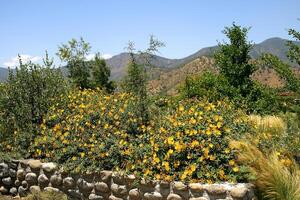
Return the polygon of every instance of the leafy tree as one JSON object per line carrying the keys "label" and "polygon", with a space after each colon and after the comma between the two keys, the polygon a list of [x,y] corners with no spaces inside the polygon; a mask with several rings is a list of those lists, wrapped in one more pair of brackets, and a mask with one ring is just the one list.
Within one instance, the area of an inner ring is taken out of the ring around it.
{"label": "leafy tree", "polygon": [[38,131],[38,125],[42,122],[44,114],[46,114],[50,107],[57,103],[59,98],[67,92],[67,85],[59,69],[52,67],[53,60],[49,59],[47,52],[44,61],[44,66],[30,62],[28,63],[22,63],[21,57],[19,57],[20,64],[14,71],[10,70],[7,82],[3,84],[1,88],[0,107],[0,141],[6,141],[8,145],[25,154],[27,153],[27,149]]}
{"label": "leafy tree", "polygon": [[104,88],[106,91],[110,93],[113,92],[114,88],[115,88],[114,83],[114,82],[109,80],[110,74],[110,69],[106,64],[105,60],[101,58],[99,53],[97,53],[94,60],[92,62],[92,67],[93,83],[94,87]]}
{"label": "leafy tree", "polygon": [[225,27],[225,30],[223,32],[229,39],[229,43],[219,44],[220,49],[215,53],[214,57],[218,68],[221,74],[223,74],[228,80],[230,84],[237,88],[241,88],[242,95],[245,96],[248,94],[251,89],[252,82],[250,76],[256,69],[255,65],[251,64],[249,52],[254,45],[247,41],[247,34],[250,28],[243,28],[233,23],[232,27]]}
{"label": "leafy tree", "polygon": [[[288,58],[292,61],[298,63],[296,64],[300,65],[300,45],[298,45],[293,41],[288,41],[287,46],[288,44],[289,50],[287,54]],[[292,36],[295,40],[299,42],[300,40],[300,32],[297,31],[293,29],[289,29],[288,32],[288,34]]]}
{"label": "leafy tree", "polygon": [[63,44],[59,46],[59,50],[57,54],[62,61],[67,62],[67,67],[69,70],[69,76],[76,86],[80,87],[82,89],[91,87],[90,81],[90,77],[89,64],[85,61],[86,56],[90,53],[91,48],[90,44],[84,41],[82,37],[78,42],[76,39],[71,39],[67,44]]}
{"label": "leafy tree", "polygon": [[143,123],[145,124],[149,122],[149,113],[148,106],[147,81],[147,74],[146,67],[151,67],[152,65],[151,61],[153,57],[158,51],[159,48],[164,46],[164,43],[156,39],[151,34],[149,42],[149,46],[146,50],[142,51],[136,51],[133,42],[129,42],[129,44],[127,48],[131,59],[128,65],[127,77],[125,79],[125,90],[131,93],[138,97],[137,107],[137,112],[139,113]]}

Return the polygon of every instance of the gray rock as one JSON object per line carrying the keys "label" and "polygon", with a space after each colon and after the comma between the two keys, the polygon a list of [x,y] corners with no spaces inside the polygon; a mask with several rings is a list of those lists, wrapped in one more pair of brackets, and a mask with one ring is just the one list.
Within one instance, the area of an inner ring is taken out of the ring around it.
{"label": "gray rock", "polygon": [[33,170],[39,170],[41,168],[42,164],[43,163],[39,160],[29,160],[28,163],[29,167]]}
{"label": "gray rock", "polygon": [[45,187],[48,186],[49,182],[49,181],[48,177],[44,174],[42,174],[38,176],[38,183],[41,187]]}
{"label": "gray rock", "polygon": [[55,163],[49,162],[51,163],[44,163],[42,164],[42,168],[45,172],[49,173],[53,172],[57,169],[57,165]]}
{"label": "gray rock", "polygon": [[75,180],[71,177],[67,177],[63,179],[63,187],[66,189],[73,189],[76,185]]}
{"label": "gray rock", "polygon": [[0,163],[0,178],[7,177],[9,174],[9,169],[7,164],[5,163]]}
{"label": "gray rock", "polygon": [[29,186],[34,185],[37,183],[37,175],[36,174],[31,172],[32,173],[27,173],[25,177],[25,179],[27,182]]}
{"label": "gray rock", "polygon": [[126,186],[124,185],[118,185],[113,183],[111,186],[111,190],[114,195],[114,196],[118,197],[122,197],[126,196],[128,191],[127,190]]}
{"label": "gray rock", "polygon": [[19,180],[15,180],[14,185],[18,187],[19,185],[20,187],[21,183]]}
{"label": "gray rock", "polygon": [[16,160],[12,160],[12,161],[8,163],[9,168],[11,168],[15,170],[17,170],[18,166],[18,163],[20,163]]}
{"label": "gray rock", "polygon": [[173,194],[169,194],[167,198],[167,200],[182,200],[182,197],[177,194],[171,193]]}
{"label": "gray rock", "polygon": [[163,198],[163,197],[160,193],[156,192],[152,192],[154,193],[145,193],[144,195],[144,199],[147,200],[162,200]]}
{"label": "gray rock", "polygon": [[0,189],[0,194],[4,194],[8,193],[8,189],[3,186],[1,186]]}
{"label": "gray rock", "polygon": [[191,198],[188,200],[209,200],[205,197],[193,197],[195,198]]}
{"label": "gray rock", "polygon": [[11,177],[6,177],[8,178],[3,178],[2,181],[3,184],[7,186],[8,186],[12,185],[13,181],[12,181]]}
{"label": "gray rock", "polygon": [[21,169],[17,170],[17,179],[21,181],[25,179],[25,176],[26,174],[24,169]]}
{"label": "gray rock", "polygon": [[39,186],[31,186],[29,189],[30,192],[33,193],[38,193],[42,190],[41,189]]}
{"label": "gray rock", "polygon": [[83,197],[79,190],[75,190],[69,189],[68,191],[68,195],[70,198],[70,200],[72,199],[73,200],[82,200],[83,198]]}
{"label": "gray rock", "polygon": [[57,188],[51,187],[46,187],[45,186],[44,191],[51,192],[59,192],[61,191]]}
{"label": "gray rock", "polygon": [[203,184],[197,183],[190,183],[189,185],[189,189],[190,189],[192,193],[203,193],[204,192],[204,188]]}
{"label": "gray rock", "polygon": [[9,176],[13,178],[17,177],[16,176],[16,170],[15,170],[11,168],[10,170],[9,168]]}
{"label": "gray rock", "polygon": [[9,190],[9,192],[12,196],[16,196],[18,193],[18,192],[17,188],[13,187]]}
{"label": "gray rock", "polygon": [[211,200],[212,199],[225,199],[227,195],[226,194],[226,190],[224,186],[222,185],[208,185],[207,187],[206,185],[206,190]]}
{"label": "gray rock", "polygon": [[181,182],[177,181],[173,183],[173,189],[177,191],[187,191],[188,190],[188,186]]}
{"label": "gray rock", "polygon": [[141,200],[141,195],[138,189],[136,188],[129,191],[129,200]]}
{"label": "gray rock", "polygon": [[91,183],[86,182],[86,181],[81,178],[80,177],[77,181],[77,183],[80,193],[81,191],[84,196],[89,196],[89,195],[93,189],[94,187],[95,186]]}
{"label": "gray rock", "polygon": [[18,193],[20,196],[21,197],[25,197],[27,194],[27,189],[22,186],[21,185],[18,189]]}
{"label": "gray rock", "polygon": [[28,189],[28,185],[27,180],[26,182],[25,180],[21,182],[21,186],[26,189]]}
{"label": "gray rock", "polygon": [[244,187],[234,187],[236,188],[232,188],[230,192],[231,197],[239,199],[243,199],[247,194],[248,190],[248,188]]}
{"label": "gray rock", "polygon": [[58,187],[62,185],[62,179],[61,175],[52,175],[50,178],[50,182],[53,188],[54,187]]}
{"label": "gray rock", "polygon": [[88,199],[91,200],[103,200],[104,198],[102,196],[98,195],[91,193],[93,194],[90,194]]}
{"label": "gray rock", "polygon": [[108,199],[111,200],[124,200],[121,198],[115,197],[114,195],[110,195]]}
{"label": "gray rock", "polygon": [[108,186],[105,182],[96,182],[95,185],[95,189],[97,192],[104,193],[108,193],[110,190]]}
{"label": "gray rock", "polygon": [[111,171],[103,170],[105,171],[101,171],[100,174],[101,180],[106,183],[109,183],[111,179],[112,175],[112,171]]}

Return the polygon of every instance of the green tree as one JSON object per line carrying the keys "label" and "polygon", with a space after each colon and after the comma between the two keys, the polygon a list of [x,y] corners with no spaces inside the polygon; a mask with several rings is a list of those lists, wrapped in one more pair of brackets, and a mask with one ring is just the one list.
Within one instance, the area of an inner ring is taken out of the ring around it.
{"label": "green tree", "polygon": [[[299,66],[300,64],[300,45],[295,43],[295,41],[288,41],[287,46],[288,44],[289,49],[287,53],[288,58],[293,62],[296,62]],[[297,31],[293,29],[289,29],[288,32],[289,35],[292,36],[298,43],[300,40],[300,32]]]}
{"label": "green tree", "polygon": [[130,61],[128,67],[127,75],[125,78],[125,90],[133,94],[138,97],[137,106],[136,105],[137,111],[135,112],[139,113],[143,123],[145,124],[149,122],[150,115],[148,107],[149,101],[147,91],[147,67],[151,67],[153,66],[151,62],[153,56],[157,53],[159,48],[164,46],[164,43],[158,40],[151,34],[149,42],[149,46],[146,50],[140,51],[136,51],[135,47],[133,42],[129,42],[128,47],[127,47],[130,57]]}
{"label": "green tree", "polygon": [[90,63],[93,63],[91,64],[93,79],[93,85],[94,87],[98,87],[104,89],[108,92],[110,93],[114,91],[115,85],[114,87],[114,82],[109,80],[111,72],[104,59],[100,57],[100,55],[101,54],[97,53],[94,60]]}
{"label": "green tree", "polygon": [[225,27],[225,30],[222,32],[229,38],[229,43],[219,44],[220,49],[216,52],[214,56],[216,64],[221,74],[223,74],[228,80],[230,84],[237,88],[241,88],[241,93],[244,97],[248,94],[251,89],[252,84],[251,77],[252,74],[256,69],[255,65],[251,64],[249,52],[254,45],[247,41],[247,34],[250,28],[243,28],[233,23],[232,27]]}
{"label": "green tree", "polygon": [[91,87],[89,64],[85,59],[86,57],[90,52],[91,48],[90,44],[84,41],[81,37],[79,41],[75,39],[71,39],[67,44],[63,44],[59,46],[59,50],[57,54],[61,60],[62,61],[67,62],[67,67],[69,70],[69,77],[77,87],[79,87],[82,89]]}
{"label": "green tree", "polygon": [[61,96],[66,94],[67,90],[67,84],[59,69],[52,67],[53,62],[46,52],[46,57],[44,60],[44,66],[30,62],[28,63],[22,63],[21,57],[19,57],[19,66],[14,70],[10,70],[7,82],[3,84],[1,88],[0,107],[0,141],[4,142],[5,141],[12,146],[18,151],[22,152],[25,155],[30,144],[38,131],[38,127],[50,107],[57,103]]}

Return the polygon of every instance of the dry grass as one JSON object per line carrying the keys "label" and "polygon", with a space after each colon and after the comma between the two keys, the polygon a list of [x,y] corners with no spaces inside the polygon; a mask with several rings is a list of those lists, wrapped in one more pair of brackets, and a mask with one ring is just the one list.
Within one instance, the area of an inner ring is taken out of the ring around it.
{"label": "dry grass", "polygon": [[286,130],[286,125],[283,119],[277,116],[264,116],[264,117],[257,115],[250,115],[249,118],[249,122],[252,123],[255,127],[258,133],[268,133],[274,135],[283,135]]}
{"label": "dry grass", "polygon": [[278,156],[274,153],[267,157],[254,145],[247,143],[239,142],[235,142],[230,145],[241,150],[238,161],[249,166],[253,174],[255,174],[256,178],[255,184],[262,195],[265,199],[276,200],[300,200],[300,170],[298,165],[294,162],[288,167],[284,165],[284,163],[279,160]]}
{"label": "dry grass", "polygon": [[31,194],[30,194],[26,197],[19,198],[15,197],[15,198],[8,196],[1,196],[0,194],[0,200],[13,200],[17,199],[24,200],[67,200],[67,196],[65,194],[56,192],[52,192],[48,191],[50,192],[42,192]]}

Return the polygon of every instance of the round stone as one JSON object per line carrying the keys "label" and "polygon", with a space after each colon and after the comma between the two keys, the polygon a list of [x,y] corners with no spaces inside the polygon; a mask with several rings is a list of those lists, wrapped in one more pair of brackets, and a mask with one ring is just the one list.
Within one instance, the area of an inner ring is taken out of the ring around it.
{"label": "round stone", "polygon": [[147,200],[162,200],[163,198],[163,196],[158,192],[154,192],[152,193],[145,193],[144,195],[144,199]]}
{"label": "round stone", "polygon": [[92,193],[92,194],[89,195],[89,200],[103,200],[104,198],[103,197]]}
{"label": "round stone", "polygon": [[125,185],[118,185],[113,183],[111,186],[111,190],[114,195],[118,197],[121,197],[126,195],[127,193],[127,189]]}
{"label": "round stone", "polygon": [[21,186],[26,189],[28,189],[28,185],[27,180],[26,182],[25,180],[21,182]]}
{"label": "round stone", "polygon": [[92,183],[89,183],[84,180],[81,178],[80,177],[77,181],[78,189],[79,187],[80,192],[82,192],[84,196],[89,196],[90,192],[93,190],[94,186]]}
{"label": "round stone", "polygon": [[7,164],[5,163],[0,163],[0,178],[1,178],[5,177],[9,175],[9,169]]}
{"label": "round stone", "polygon": [[186,186],[184,183],[176,181],[176,182],[173,183],[173,188],[178,191],[184,191],[188,190],[187,184]]}
{"label": "round stone", "polygon": [[140,200],[141,199],[141,195],[138,189],[136,188],[137,189],[133,189],[129,191],[129,200]]}
{"label": "round stone", "polygon": [[24,169],[21,169],[17,170],[17,179],[21,181],[25,179],[25,176],[26,174]]}
{"label": "round stone", "polygon": [[19,180],[15,180],[14,184],[16,185],[14,186],[18,186],[17,187],[21,185],[21,182]]}
{"label": "round stone", "polygon": [[38,183],[39,185],[44,187],[48,186],[49,182],[49,180],[47,176],[44,174],[40,174],[42,175],[39,175],[38,179]]}
{"label": "round stone", "polygon": [[97,192],[108,193],[110,190],[108,186],[105,182],[99,182],[95,183],[95,189]]}
{"label": "round stone", "polygon": [[39,186],[31,186],[29,190],[31,193],[39,193],[41,190]]}
{"label": "round stone", "polygon": [[16,170],[13,169],[9,169],[9,176],[15,178],[16,176]]}
{"label": "round stone", "polygon": [[59,189],[51,187],[46,187],[45,186],[44,191],[51,192],[60,192]]}
{"label": "round stone", "polygon": [[167,198],[167,200],[182,200],[182,197],[177,194],[171,193],[173,194],[169,194]]}
{"label": "round stone", "polygon": [[13,183],[11,177],[6,177],[8,178],[3,178],[2,181],[4,185],[9,186]]}
{"label": "round stone", "polygon": [[28,162],[28,166],[29,165],[31,169],[36,170],[41,168],[42,164],[43,163],[39,160],[29,160]]}
{"label": "round stone", "polygon": [[245,197],[248,191],[249,190],[245,187],[234,187],[236,188],[232,188],[230,192],[230,195],[234,198],[241,199]]}
{"label": "round stone", "polygon": [[207,192],[210,194],[215,195],[222,195],[226,194],[226,190],[225,190],[224,186],[220,185],[208,185],[210,186],[206,187]]}
{"label": "round stone", "polygon": [[26,174],[25,179],[30,186],[36,184],[37,182],[37,175],[36,174],[31,172],[31,173]]}
{"label": "round stone", "polygon": [[13,187],[12,187],[9,192],[12,196],[16,196],[18,192],[17,188]]}
{"label": "round stone", "polygon": [[112,171],[105,170],[100,172],[100,176],[102,181],[108,183],[110,180],[112,176]]}
{"label": "round stone", "polygon": [[50,182],[53,187],[59,187],[62,183],[62,177],[59,175],[52,175],[50,178]]}
{"label": "round stone", "polygon": [[22,186],[21,185],[18,189],[18,193],[20,196],[21,197],[25,197],[27,195],[27,191],[26,188],[25,188]]}
{"label": "round stone", "polygon": [[71,177],[67,177],[63,179],[63,187],[66,189],[71,189],[75,187],[76,185],[75,180]]}
{"label": "round stone", "polygon": [[0,189],[0,194],[4,194],[8,193],[7,187],[6,189],[4,186],[1,186]]}
{"label": "round stone", "polygon": [[51,163],[43,163],[42,165],[42,169],[46,172],[50,173],[56,170],[57,169],[57,165],[55,163],[49,162]]}
{"label": "round stone", "polygon": [[191,191],[191,192],[195,192],[199,193],[204,192],[204,186],[202,184],[198,183],[191,183],[190,182],[189,187]]}

